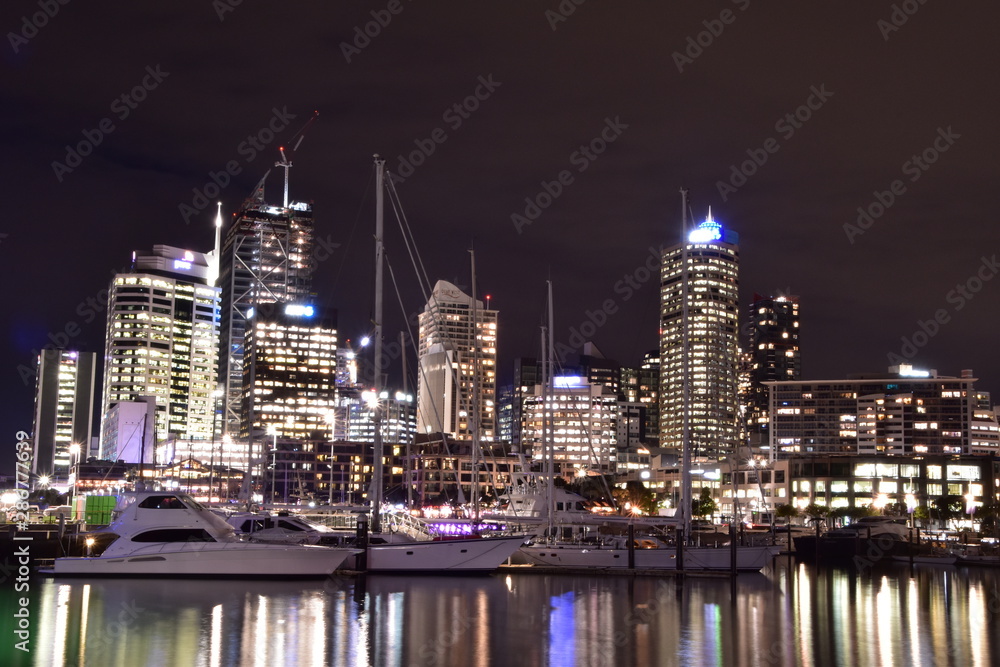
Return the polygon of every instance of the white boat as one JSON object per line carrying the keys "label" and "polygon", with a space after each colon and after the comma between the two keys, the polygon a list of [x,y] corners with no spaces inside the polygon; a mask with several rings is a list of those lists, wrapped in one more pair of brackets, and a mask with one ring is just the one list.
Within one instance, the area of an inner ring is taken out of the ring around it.
{"label": "white boat", "polygon": [[[538,544],[522,547],[515,563],[540,566],[592,569],[615,569],[628,568],[629,560],[628,549],[624,546],[590,546],[555,543],[550,545]],[[684,571],[732,571],[732,552],[728,546],[716,547],[683,547]],[[677,570],[677,552],[675,547],[666,545],[656,548],[635,548],[634,553],[634,568],[638,570]],[[736,550],[736,570],[742,572],[754,572],[765,568],[782,549],[778,546],[739,546]]]}
{"label": "white boat", "polygon": [[330,575],[350,555],[357,553],[355,549],[283,544],[265,544],[241,540],[229,524],[185,494],[173,492],[138,492],[125,494],[116,508],[116,517],[106,529],[92,533],[91,556],[56,558],[52,572],[57,576],[101,576],[271,578],[316,578]]}
{"label": "white boat", "polygon": [[[504,536],[475,537],[471,536],[445,537],[431,533],[417,520],[407,515],[388,514],[383,516],[383,521],[388,530],[378,533],[368,534],[364,559],[361,548],[343,561],[341,568],[356,570],[362,569],[372,572],[410,572],[439,573],[446,572],[479,573],[491,572],[515,553],[524,541],[524,537]],[[335,530],[295,515],[240,512],[228,515],[225,520],[249,541],[271,544],[305,544],[354,547],[357,539],[357,530]]]}
{"label": "white boat", "polygon": [[331,546],[344,546],[347,541],[354,536],[354,531],[339,531],[309,520],[304,517],[284,512],[273,514],[262,512],[236,512],[220,514],[225,521],[236,530],[238,535],[245,535],[247,540],[254,542],[286,544],[301,544]]}
{"label": "white boat", "polygon": [[367,548],[367,571],[384,573],[395,572],[428,573],[488,573],[494,571],[520,549],[525,540],[523,536],[468,538],[372,544]]}

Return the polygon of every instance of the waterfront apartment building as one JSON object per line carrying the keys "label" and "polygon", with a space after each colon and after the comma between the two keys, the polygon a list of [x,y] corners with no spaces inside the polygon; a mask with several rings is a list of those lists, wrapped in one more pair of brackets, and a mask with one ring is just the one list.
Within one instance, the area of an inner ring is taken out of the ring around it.
{"label": "waterfront apartment building", "polygon": [[555,376],[552,389],[548,390],[542,385],[535,385],[530,394],[525,396],[524,409],[525,420],[522,444],[534,460],[541,461],[546,453],[543,438],[543,418],[548,417],[555,473],[569,480],[576,476],[590,473],[611,474],[618,471],[617,454],[618,422],[620,418],[618,396],[610,387],[599,383],[592,383],[580,376]]}
{"label": "waterfront apartment building", "polygon": [[733,451],[737,444],[738,399],[737,394],[738,350],[738,279],[739,257],[738,235],[715,222],[709,214],[705,221],[686,233],[682,242],[664,250],[662,256],[660,294],[660,400],[659,421],[661,446],[679,453],[683,446],[686,422],[693,461],[715,461]]}
{"label": "waterfront apartment building", "polygon": [[478,421],[481,442],[489,442],[496,438],[496,389],[497,327],[498,311],[485,308],[482,301],[474,299],[449,282],[438,281],[428,302],[419,317],[417,428],[420,433],[446,433],[458,440],[471,440]]}
{"label": "waterfront apartment building", "polygon": [[38,356],[32,433],[33,443],[32,474],[37,477],[46,475],[52,481],[68,481],[74,463],[86,459],[89,453],[93,417],[96,353],[44,348]]}
{"label": "waterfront apartment building", "polygon": [[803,454],[843,454],[904,456],[997,454],[1000,440],[996,416],[989,407],[989,394],[975,391],[972,371],[963,371],[960,377],[938,376],[937,371],[917,371],[908,366],[896,366],[881,374],[864,375],[841,380],[779,381],[765,383],[770,389],[770,443],[772,458]]}
{"label": "waterfront apartment building", "polygon": [[236,435],[242,427],[241,411],[244,400],[244,357],[249,313],[253,310],[267,313],[280,311],[274,304],[311,302],[313,261],[314,229],[312,207],[306,203],[292,201],[287,207],[270,205],[265,201],[262,184],[243,204],[226,229],[220,256],[218,283],[222,291],[221,336],[219,359],[219,378],[225,387],[225,404],[224,432]]}
{"label": "waterfront apartment building", "polygon": [[769,390],[766,382],[799,380],[801,375],[801,354],[799,344],[799,297],[782,295],[764,297],[756,293],[749,309],[747,325],[749,331],[748,344],[746,350],[746,386],[741,388],[741,402],[745,409],[743,424],[749,445],[755,449],[769,446],[767,431],[770,422],[769,413]]}
{"label": "waterfront apartment building", "polygon": [[[134,254],[132,271],[116,275],[110,286],[106,328],[103,391],[101,406],[102,424],[112,406],[121,401],[136,401],[148,396],[155,398],[155,439],[176,438],[211,439],[215,414],[213,393],[216,387],[220,308],[220,289],[206,284],[212,271],[211,258],[205,254],[164,245],[155,245],[151,253],[143,255]],[[102,458],[106,448],[102,441]]]}

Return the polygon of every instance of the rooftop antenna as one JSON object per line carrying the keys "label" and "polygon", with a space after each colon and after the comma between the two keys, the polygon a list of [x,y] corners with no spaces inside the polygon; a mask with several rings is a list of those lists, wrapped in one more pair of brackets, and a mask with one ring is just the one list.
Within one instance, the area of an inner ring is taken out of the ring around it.
{"label": "rooftop antenna", "polygon": [[[286,154],[284,146],[279,146],[279,151],[281,156],[281,160],[275,163],[275,167],[284,169],[284,180],[283,207],[288,209],[289,199],[289,170],[293,165],[290,157]],[[289,153],[293,156],[304,138],[304,133],[307,128],[319,115],[319,111],[314,111],[314,114],[292,138],[295,142]]]}

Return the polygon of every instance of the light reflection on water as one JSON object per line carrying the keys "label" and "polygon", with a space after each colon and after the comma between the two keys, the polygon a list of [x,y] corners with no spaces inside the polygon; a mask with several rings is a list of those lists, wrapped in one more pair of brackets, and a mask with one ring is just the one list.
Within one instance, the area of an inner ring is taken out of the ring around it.
{"label": "light reflection on water", "polygon": [[691,577],[680,587],[673,578],[526,575],[520,574],[468,578],[381,576],[360,579],[336,577],[323,582],[227,582],[160,580],[43,580],[33,590],[36,625],[33,648],[36,665],[261,665],[515,665],[525,667],[540,665],[881,665],[920,664],[986,667],[1000,663],[1000,570],[918,567],[911,578],[908,567],[867,573],[782,565],[764,575],[740,575],[735,601],[727,578]]}

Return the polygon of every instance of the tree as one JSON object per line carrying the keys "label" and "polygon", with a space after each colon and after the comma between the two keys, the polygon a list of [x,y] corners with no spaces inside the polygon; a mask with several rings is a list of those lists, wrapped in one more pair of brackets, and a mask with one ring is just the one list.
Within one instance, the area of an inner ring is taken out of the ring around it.
{"label": "tree", "polygon": [[717,505],[711,494],[711,490],[707,487],[702,487],[700,497],[696,499],[692,499],[692,515],[700,517],[714,514],[718,509]]}
{"label": "tree", "polygon": [[798,508],[791,504],[780,504],[775,507],[775,514],[776,518],[780,518],[791,519],[800,516]]}
{"label": "tree", "polygon": [[959,519],[964,514],[964,500],[961,496],[955,495],[944,495],[936,498],[931,503],[933,507],[932,515],[940,521],[947,527],[947,522]]}
{"label": "tree", "polygon": [[980,532],[985,533],[994,531],[997,526],[997,518],[1000,513],[1000,503],[994,500],[986,500],[984,503],[976,508],[974,516],[980,523]]}
{"label": "tree", "polygon": [[807,515],[810,521],[815,522],[821,521],[828,513],[828,507],[814,503],[811,503],[804,508],[803,513]]}
{"label": "tree", "polygon": [[621,509],[624,510],[626,503],[633,507],[637,508],[645,514],[654,514],[656,510],[657,499],[655,493],[645,487],[643,483],[636,481],[628,481],[624,489],[615,489],[613,493]]}

